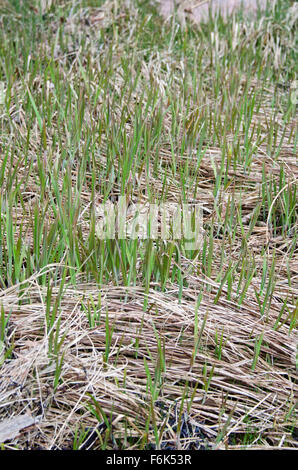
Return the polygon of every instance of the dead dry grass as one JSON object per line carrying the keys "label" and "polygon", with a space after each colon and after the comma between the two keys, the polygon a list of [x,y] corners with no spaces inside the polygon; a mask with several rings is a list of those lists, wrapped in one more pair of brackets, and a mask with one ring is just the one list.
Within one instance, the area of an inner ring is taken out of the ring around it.
{"label": "dead dry grass", "polygon": [[[36,284],[37,279],[31,278],[29,286],[22,293],[21,286],[2,291],[0,299],[5,311],[11,311],[9,335],[14,338],[14,357],[2,366],[0,389],[3,418],[25,413],[42,414],[41,422],[17,440],[20,447],[64,448],[72,445],[75,427],[96,427],[96,420],[86,408],[89,393],[98,400],[107,417],[114,423],[113,429],[114,437],[123,441],[127,424],[134,430],[134,438],[140,438],[150,411],[150,396],[144,364],[145,358],[153,381],[156,365],[160,365],[161,373],[154,412],[154,418],[161,432],[161,446],[180,448],[216,447],[215,438],[225,427],[229,426],[220,448],[232,443],[229,438],[246,432],[249,426],[259,444],[260,435],[270,446],[279,447],[285,437],[290,444],[296,445],[290,433],[292,420],[288,418],[297,400],[296,371],[296,339],[289,336],[287,323],[274,331],[280,308],[278,300],[274,300],[265,319],[260,319],[258,307],[249,296],[241,307],[223,300],[215,304],[212,289],[208,296],[204,296],[199,309],[200,324],[206,322],[202,329],[198,353],[193,361],[194,347],[195,300],[199,285],[215,285],[207,279],[192,278],[181,303],[177,303],[177,293],[174,285],[164,294],[151,289],[148,295],[148,310],[143,310],[144,291],[140,287],[131,288],[107,286],[99,290],[98,286],[79,282],[75,288],[66,289],[61,300],[61,308],[59,341],[63,336],[63,363],[61,373],[61,384],[54,390],[55,363],[49,366],[48,345],[49,337],[44,335],[46,291]],[[101,320],[98,326],[90,329],[86,315],[81,307],[101,295]],[[184,422],[193,429],[192,435],[177,432],[178,413],[184,413]],[[106,341],[105,318],[107,314],[111,332],[109,358],[105,361]],[[255,343],[263,335],[260,357],[252,371]],[[216,335],[222,335],[223,345],[222,356],[219,360],[216,351]],[[181,383],[190,388],[181,402]],[[164,371],[159,361],[163,359],[166,365]],[[53,300],[58,293],[57,286],[53,291]],[[195,396],[190,395],[195,386]],[[159,352],[161,340],[162,358]],[[137,354],[135,347],[136,340],[138,344]]]}

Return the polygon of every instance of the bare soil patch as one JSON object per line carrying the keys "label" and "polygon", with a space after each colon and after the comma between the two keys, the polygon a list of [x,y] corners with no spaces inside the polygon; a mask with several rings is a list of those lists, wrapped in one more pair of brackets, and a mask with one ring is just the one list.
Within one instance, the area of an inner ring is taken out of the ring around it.
{"label": "bare soil patch", "polygon": [[209,9],[210,7],[213,15],[220,12],[224,18],[226,18],[231,15],[240,8],[242,3],[243,3],[244,12],[247,14],[256,14],[259,5],[261,9],[265,9],[266,5],[266,0],[247,0],[244,2],[241,0],[206,0],[184,1],[179,0],[175,2],[175,0],[159,0],[161,14],[166,18],[172,15],[175,9],[175,3],[178,8],[178,15],[182,16],[189,15],[194,22],[199,23],[208,19],[209,15]]}

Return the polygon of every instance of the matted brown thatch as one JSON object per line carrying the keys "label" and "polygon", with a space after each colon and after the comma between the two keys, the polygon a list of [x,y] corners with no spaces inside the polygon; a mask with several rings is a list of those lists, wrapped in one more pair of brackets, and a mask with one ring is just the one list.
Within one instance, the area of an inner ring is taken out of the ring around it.
{"label": "matted brown thatch", "polygon": [[[265,319],[260,318],[257,305],[250,301],[240,306],[222,299],[215,305],[213,293],[203,296],[198,313],[201,338],[197,353],[194,359],[194,325],[198,288],[206,279],[193,279],[180,304],[177,300],[176,287],[166,292],[148,291],[148,308],[143,309],[144,291],[139,287],[101,287],[78,280],[77,288],[67,288],[61,301],[59,341],[65,335],[61,351],[63,358],[60,383],[54,392],[55,364],[48,355],[49,335],[44,337],[45,311],[44,299],[47,293],[32,279],[23,293],[19,285],[1,293],[0,301],[6,311],[11,311],[10,334],[14,336],[14,357],[2,366],[0,385],[0,419],[26,413],[41,415],[41,420],[29,432],[21,434],[16,442],[24,449],[30,440],[30,448],[68,448],[72,446],[76,427],[94,428],[98,422],[86,406],[92,394],[114,426],[114,435],[123,439],[127,422],[134,431],[134,438],[143,437],[150,408],[161,434],[161,446],[180,448],[216,447],[215,440],[222,430],[225,444],[231,442],[231,437],[251,431],[271,447],[281,446],[286,435],[288,444],[296,445],[290,431],[294,425],[292,411],[297,399],[297,387],[295,383],[295,355],[296,341],[286,323],[277,330],[273,328],[280,310],[273,303]],[[161,359],[160,346],[164,353],[165,369],[161,371],[158,396],[152,405],[144,363],[145,359],[154,382],[154,370]],[[83,305],[101,295],[101,318],[97,327],[90,328]],[[255,342],[263,334],[260,356],[253,370]],[[216,333],[222,334],[223,346],[221,358],[216,354]],[[106,321],[107,312],[110,332],[110,348],[108,360],[104,361],[107,346]],[[176,428],[180,406],[183,413],[184,433],[178,433]],[[182,405],[184,387],[189,387]],[[59,287],[53,287],[54,298],[58,293]]]}

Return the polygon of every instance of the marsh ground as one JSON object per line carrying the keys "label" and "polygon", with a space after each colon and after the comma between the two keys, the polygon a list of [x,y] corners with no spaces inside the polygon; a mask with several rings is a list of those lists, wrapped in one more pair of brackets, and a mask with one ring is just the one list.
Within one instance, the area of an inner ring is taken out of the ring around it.
{"label": "marsh ground", "polygon": [[[295,407],[297,399],[297,295],[298,291],[297,214],[297,110],[296,51],[297,4],[286,0],[274,2],[252,21],[239,13],[231,19],[217,18],[195,26],[187,17],[182,23],[176,14],[166,23],[153,2],[92,0],[48,2],[1,1],[0,62],[1,99],[0,208],[0,422],[25,414],[40,418],[35,426],[2,443],[3,449],[83,448],[91,430],[98,429],[90,449],[131,449],[166,448],[185,449],[296,448],[297,442]],[[203,208],[204,238],[200,250],[186,250],[185,240],[100,240],[96,234],[98,206],[108,200],[115,200],[123,194],[129,203],[198,203]]]}

